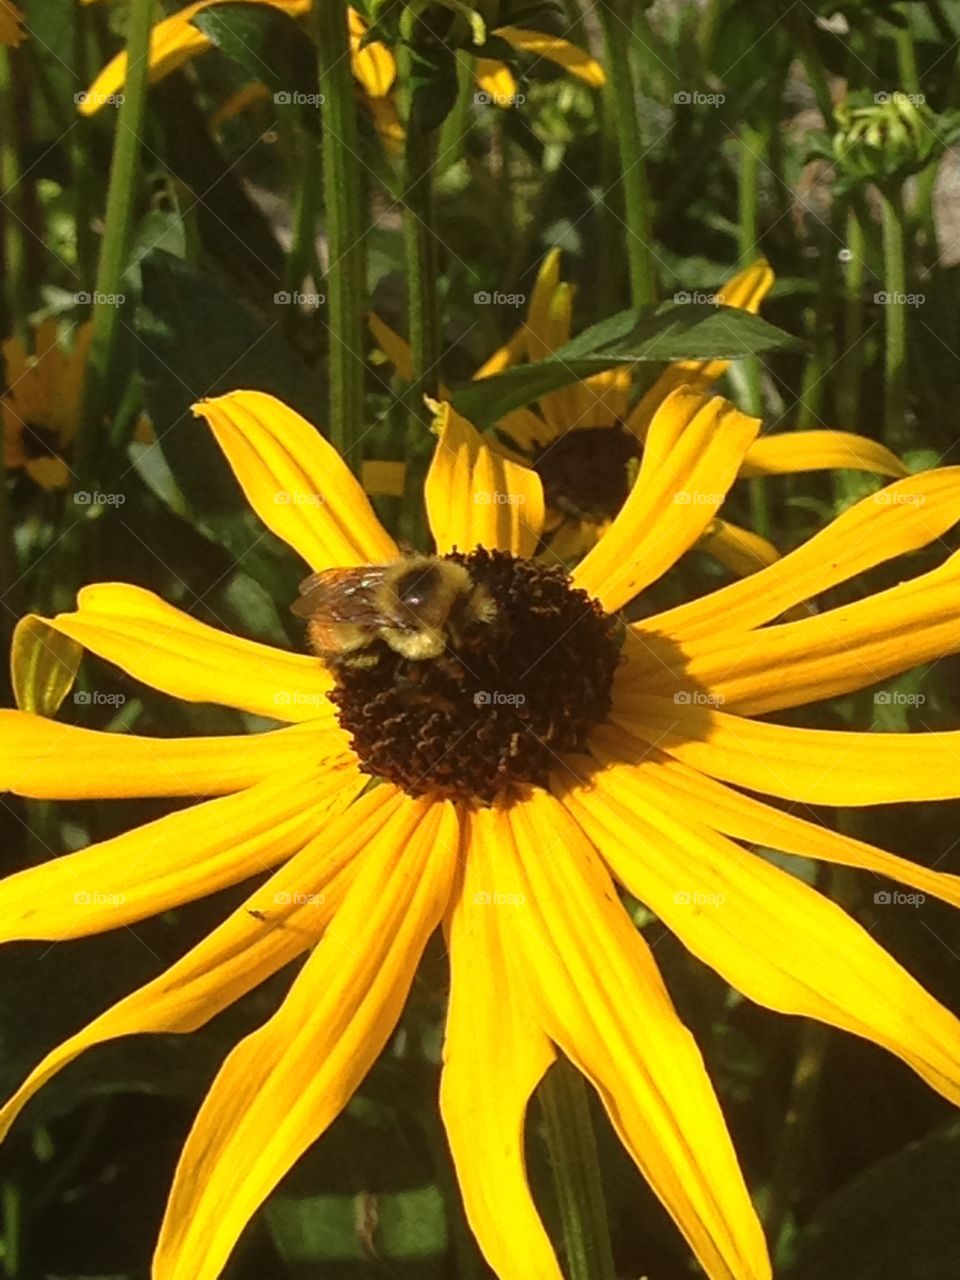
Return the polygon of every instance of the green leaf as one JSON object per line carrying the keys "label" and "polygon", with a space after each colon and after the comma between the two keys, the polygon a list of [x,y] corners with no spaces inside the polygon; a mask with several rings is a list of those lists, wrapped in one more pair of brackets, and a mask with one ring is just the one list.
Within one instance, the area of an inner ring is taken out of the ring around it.
{"label": "green leaf", "polygon": [[759,317],[735,308],[674,300],[655,307],[620,312],[592,326],[545,360],[523,364],[496,376],[471,383],[454,393],[453,406],[480,428],[492,426],[511,410],[529,404],[549,392],[609,369],[638,362],[669,362],[679,360],[734,359],[799,345],[798,340]]}
{"label": "green leaf", "polygon": [[956,1210],[957,1187],[960,1183],[960,1125],[954,1124],[875,1164],[826,1202],[798,1234],[794,1264],[787,1272],[788,1280],[943,1280],[954,1273],[960,1252],[960,1217]]}
{"label": "green leaf", "polygon": [[296,110],[301,123],[314,131],[319,128],[321,98],[319,94],[315,51],[305,30],[290,16],[268,5],[240,3],[220,5],[198,14],[190,21],[222,51],[255,79],[268,85],[278,109]]}
{"label": "green leaf", "polygon": [[362,1261],[374,1251],[381,1258],[414,1260],[442,1256],[447,1250],[447,1234],[443,1201],[437,1187],[429,1186],[402,1191],[352,1196],[328,1194],[294,1199],[279,1195],[269,1203],[266,1213],[272,1236],[284,1261],[293,1266],[333,1259]]}

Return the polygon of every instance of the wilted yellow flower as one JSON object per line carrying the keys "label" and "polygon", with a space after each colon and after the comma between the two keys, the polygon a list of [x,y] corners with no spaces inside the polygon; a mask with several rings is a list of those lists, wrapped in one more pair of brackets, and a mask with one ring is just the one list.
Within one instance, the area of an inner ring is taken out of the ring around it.
{"label": "wilted yellow flower", "polygon": [[[795,623],[776,622],[784,611],[892,558],[936,541],[960,518],[960,467],[903,479],[851,509],[809,542],[753,577],[628,627],[616,612],[659,578],[698,539],[740,471],[760,425],[721,398],[681,388],[669,393],[652,418],[636,485],[611,527],[571,576],[531,558],[542,531],[544,496],[536,473],[491,451],[470,424],[442,405],[425,497],[438,560],[417,564],[419,591],[384,599],[369,593],[401,555],[338,453],[296,413],[263,393],[237,392],[199,405],[255,511],[313,569],[354,590],[350,614],[369,628],[361,663],[296,655],[217,631],[137,587],[109,583],[83,589],[77,611],[23,625],[89,651],[166,694],[270,717],[288,726],[252,735],[160,739],[85,730],[22,711],[0,711],[0,787],[35,798],[210,797],[128,833],[20,872],[0,885],[2,937],[63,940],[122,926],[275,868],[244,904],[183,958],[49,1054],[0,1114],[4,1130],[41,1085],[89,1046],[132,1033],[192,1031],[299,955],[307,957],[278,1012],[230,1053],[201,1108],[178,1167],[154,1263],[154,1280],[215,1280],[252,1213],[345,1106],[393,1032],[428,937],[445,927],[453,973],[439,1101],[472,1229],[499,1280],[560,1280],[561,1272],[526,1185],[523,1132],[528,1101],[558,1053],[570,1058],[596,1089],[622,1142],[675,1220],[711,1280],[769,1280],[767,1251],[703,1060],[614,887],[619,881],[731,985],[761,1005],[849,1030],[891,1050],[945,1097],[960,1101],[960,1024],[846,913],[807,884],[749,850],[754,844],[871,871],[960,906],[960,882],[756,799],[762,793],[804,806],[903,802],[960,796],[959,733],[853,733],[788,727],[756,717],[861,688],[960,648],[960,555],[900,586]],[[457,578],[438,658],[402,656],[440,573]]]}

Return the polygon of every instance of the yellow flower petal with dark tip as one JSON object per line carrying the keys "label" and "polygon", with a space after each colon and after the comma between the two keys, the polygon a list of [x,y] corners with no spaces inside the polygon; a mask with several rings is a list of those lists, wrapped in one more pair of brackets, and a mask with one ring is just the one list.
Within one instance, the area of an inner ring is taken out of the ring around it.
{"label": "yellow flower petal with dark tip", "polygon": [[853,506],[807,542],[756,575],[661,614],[643,624],[645,630],[663,634],[679,642],[725,630],[744,631],[767,622],[794,606],[897,556],[913,551],[932,543],[960,519],[960,467],[946,467],[897,481]]}
{"label": "yellow flower petal with dark tip", "polygon": [[299,773],[266,780],[237,794],[218,798],[169,814],[118,836],[6,877],[0,884],[0,941],[23,939],[65,940],[124,926],[237,883],[290,857],[307,843],[326,816],[345,807],[367,781],[354,767],[306,768],[302,764]]}
{"label": "yellow flower petal with dark tip", "polygon": [[446,1024],[440,1104],[468,1220],[487,1261],[500,1280],[562,1280],[556,1257],[536,1210],[527,1180],[524,1147],[524,1125],[529,1099],[556,1055],[523,988],[512,977],[508,963],[502,916],[520,908],[498,904],[497,851],[500,817],[491,809],[479,809],[464,816],[463,879],[447,932],[451,969],[451,992]]}
{"label": "yellow flower petal with dark tip", "polygon": [[574,582],[602,602],[607,610],[616,610],[661,576],[704,533],[737,475],[743,456],[759,429],[759,420],[750,418],[722,399],[679,390],[670,394],[655,416],[637,480],[627,500],[601,541],[574,570]]}
{"label": "yellow flower petal with dark tip", "polygon": [[949,1100],[960,1104],[960,1023],[837,905],[795,877],[694,821],[678,820],[664,812],[651,788],[638,785],[630,768],[616,767],[597,777],[592,786],[572,792],[565,800],[620,882],[647,905],[697,957],[718,971],[730,985],[761,1005],[783,1013],[811,1017],[866,1038],[896,1054]]}
{"label": "yellow flower petal with dark tip", "polygon": [[78,610],[45,620],[30,616],[18,625],[34,627],[42,623],[154,688],[185,701],[217,703],[286,722],[331,718],[333,710],[326,696],[333,684],[332,676],[316,658],[240,638],[196,620],[145,589],[124,584],[104,583],[83,588],[78,595]]}
{"label": "yellow flower petal with dark tip", "polygon": [[378,834],[404,801],[394,789],[385,786],[376,788],[327,824],[323,833],[281,868],[219,926],[164,973],[120,1001],[46,1056],[0,1112],[0,1139],[32,1096],[67,1064],[94,1045],[131,1034],[154,1033],[191,1033],[317,942],[340,905],[353,876],[355,859]]}
{"label": "yellow flower petal with dark tip", "polygon": [[[960,876],[940,872],[759,801],[681,764],[656,750],[647,750],[633,768],[633,777],[655,789],[659,802],[677,819],[684,822],[695,812],[699,821],[730,837],[788,854],[872,872],[960,908]],[[604,763],[614,764],[632,751],[629,744],[617,730],[600,731],[591,742],[592,753]]]}
{"label": "yellow flower petal with dark tip", "polygon": [[732,523],[718,518],[712,522],[701,536],[697,545],[699,549],[713,556],[740,577],[746,577],[775,562],[780,558],[780,553],[771,542],[757,534]]}
{"label": "yellow flower petal with dark tip", "polygon": [[672,698],[625,694],[619,698],[612,714],[613,721],[646,743],[655,744],[684,763],[710,776],[762,793],[804,803],[855,806],[960,797],[960,771],[957,767],[960,731],[905,733],[868,733],[788,727],[744,718],[700,704],[678,703]]}
{"label": "yellow flower petal with dark tip", "polygon": [[207,421],[251,504],[265,525],[296,550],[313,569],[390,562],[400,554],[394,542],[381,526],[361,486],[338,453],[304,418],[275,398],[262,392],[238,391],[194,405],[194,411]]}
{"label": "yellow flower petal with dark tip", "polygon": [[381,830],[366,847],[355,879],[323,939],[298,976],[277,1014],[232,1050],[203,1103],[179,1163],[154,1262],[154,1280],[215,1280],[251,1215],[299,1157],[344,1108],[394,1029],[423,949],[446,908],[451,891],[459,841],[457,817],[451,804],[407,800],[396,819]]}
{"label": "yellow flower petal with dark tip", "polygon": [[523,803],[504,811],[494,862],[495,888],[519,895],[521,904],[502,926],[518,980],[527,988],[544,1030],[595,1086],[621,1140],[678,1225],[711,1280],[764,1280],[771,1275],[763,1235],[747,1193],[713,1089],[693,1037],[677,1016],[649,949],[631,922],[593,846],[560,803],[545,792],[532,792]]}
{"label": "yellow flower petal with dark tip", "polygon": [[589,53],[568,41],[540,31],[510,26],[495,28],[492,34],[504,40],[516,50],[552,61],[569,73],[592,87],[602,87],[606,81],[604,69]]}
{"label": "yellow flower petal with dark tip", "polygon": [[[669,366],[640,400],[627,419],[628,428],[643,439],[654,414],[667,395],[678,387],[686,386],[704,391],[720,378],[729,366],[729,359],[677,361]],[[725,283],[717,291],[717,302],[755,314],[774,283],[775,277],[770,264],[763,259],[758,259]]]}
{"label": "yellow flower petal with dark tip", "polygon": [[96,799],[160,796],[221,796],[253,785],[263,779],[298,766],[308,751],[318,761],[342,757],[345,737],[338,726],[303,724],[272,732],[215,737],[155,738],[98,731],[67,725],[30,713],[0,709],[0,789],[35,799]]}
{"label": "yellow flower petal with dark tip", "polygon": [[956,553],[940,568],[860,601],[795,622],[765,628],[753,633],[700,641],[687,647],[680,676],[687,687],[707,689],[725,709],[748,715],[817,702],[872,685],[904,671],[960,650],[960,553]]}
{"label": "yellow flower petal with dark tip", "polygon": [[742,478],[790,474],[807,471],[846,469],[870,472],[891,477],[904,477],[910,474],[901,460],[881,443],[850,432],[829,430],[805,430],[779,434],[761,435],[748,452],[741,473]]}
{"label": "yellow flower petal with dark tip", "polygon": [[476,431],[449,403],[436,405],[438,442],[425,484],[427,514],[438,552],[443,555],[455,548],[467,552],[479,545],[523,556],[532,556],[542,531],[544,513],[542,487],[536,474],[493,452]]}

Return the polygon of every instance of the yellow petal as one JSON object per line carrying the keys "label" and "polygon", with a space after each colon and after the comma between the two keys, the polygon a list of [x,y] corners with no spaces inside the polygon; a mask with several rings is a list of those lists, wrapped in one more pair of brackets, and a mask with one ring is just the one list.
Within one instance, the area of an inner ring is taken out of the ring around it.
{"label": "yellow petal", "polygon": [[956,553],[939,569],[851,604],[792,623],[764,628],[750,634],[698,641],[689,646],[676,678],[689,689],[707,689],[726,710],[748,715],[811,703],[869,686],[922,663],[935,661],[960,649],[960,553]]}
{"label": "yellow petal", "polygon": [[474,380],[489,377],[502,372],[519,361],[524,352],[526,339],[525,328],[521,325],[515,331],[504,345],[494,352],[476,371],[473,376]]}
{"label": "yellow petal", "polygon": [[740,577],[746,577],[771,564],[780,558],[780,552],[771,542],[757,534],[725,520],[717,519],[710,524],[699,540],[697,548],[710,554]]}
{"label": "yellow petal", "polygon": [[73,685],[83,656],[82,648],[69,638],[52,631],[45,620],[35,615],[29,615],[19,621],[15,627],[11,645],[11,678],[16,704],[23,710],[40,715],[54,715]]}
{"label": "yellow petal", "polygon": [[284,860],[303,847],[328,815],[346,807],[367,781],[353,765],[323,770],[307,767],[280,779],[272,778],[235,795],[218,798],[172,813],[121,835],[24,870],[0,880],[0,941],[23,939],[65,940],[123,926],[233,885]]}
{"label": "yellow petal", "polygon": [[644,742],[657,745],[681,761],[709,775],[755,791],[801,802],[853,806],[960,797],[960,773],[956,766],[960,732],[866,733],[798,728],[759,722],[701,705],[679,704],[671,699],[623,693],[610,718]]}
{"label": "yellow petal", "polygon": [[404,381],[411,382],[413,378],[411,349],[409,343],[402,338],[374,312],[367,312],[368,326],[377,344],[387,356],[399,375]]}
{"label": "yellow petal", "polygon": [[363,96],[361,100],[363,105],[372,117],[374,125],[384,151],[391,156],[402,156],[405,139],[405,130],[399,114],[394,94],[384,96]]}
{"label": "yellow petal", "polygon": [[545,446],[558,437],[559,431],[548,423],[534,411],[528,408],[520,408],[510,412],[498,421],[495,429],[498,435],[503,434],[524,456],[533,457]]}
{"label": "yellow petal", "polygon": [[[940,872],[771,806],[720,783],[653,749],[645,751],[634,767],[634,777],[647,784],[649,796],[682,822],[693,812],[706,825],[737,839],[793,855],[864,870],[899,882],[926,895],[934,896],[960,908],[960,876]],[[591,753],[607,764],[638,755],[636,740],[623,741],[616,731],[602,730],[591,738]]]}
{"label": "yellow petal", "polygon": [[[637,404],[627,420],[627,426],[643,440],[658,407],[670,392],[682,386],[705,391],[727,370],[730,360],[679,361],[669,366]],[[718,301],[724,305],[746,310],[755,314],[776,279],[768,262],[759,259],[724,283],[717,292]]]}
{"label": "yellow petal", "polygon": [[665,573],[698,539],[713,520],[737,474],[745,452],[759,429],[759,420],[748,417],[724,399],[678,390],[670,395],[655,415],[637,479],[628,499],[606,534],[575,570],[573,581],[601,602],[607,610],[616,610]]}
{"label": "yellow petal", "polygon": [[170,968],[119,1002],[46,1056],[0,1112],[0,1140],[31,1097],[66,1065],[91,1046],[134,1033],[186,1033],[195,1030],[318,941],[352,880],[357,859],[397,810],[403,798],[391,787],[379,786],[356,802],[347,813],[331,819],[321,834],[256,890],[246,902]]}
{"label": "yellow petal", "polygon": [[201,623],[145,589],[121,583],[102,583],[83,588],[78,595],[78,611],[43,620],[32,615],[19,624],[19,628],[44,625],[121,668],[134,678],[181,700],[216,703],[287,722],[313,720],[333,715],[327,695],[334,681],[318,659],[240,638]]}
{"label": "yellow petal", "polygon": [[567,799],[574,815],[601,852],[617,879],[656,913],[693,954],[717,970],[728,983],[758,1003],[779,1012],[811,1017],[869,1039],[899,1056],[948,1099],[960,1103],[960,1023],[837,905],[788,873],[691,820],[678,820],[660,809],[655,794],[637,784],[629,765],[600,773],[591,788],[579,789]]}
{"label": "yellow petal", "polygon": [[202,797],[227,794],[250,786],[267,777],[302,765],[305,760],[340,759],[344,752],[344,732],[309,723],[267,733],[197,738],[152,738],[78,728],[25,712],[0,709],[0,789],[35,799],[85,799],[166,796]]}
{"label": "yellow petal", "polygon": [[194,411],[209,423],[251,505],[265,525],[297,551],[315,569],[389,562],[400,555],[395,543],[382,528],[362,488],[336,450],[306,420],[276,398],[262,392],[238,391],[194,405]]}
{"label": "yellow petal", "polygon": [[525,328],[528,360],[544,359],[553,352],[549,343],[551,331],[550,316],[554,298],[560,282],[560,267],[561,251],[555,247],[545,257],[539,269],[533,288],[528,310]]}
{"label": "yellow petal", "polygon": [[[191,25],[191,18],[207,9],[228,0],[199,0],[158,23],[152,28],[149,58],[149,74],[151,83],[158,81],[194,57],[210,48],[212,44],[199,29]],[[127,58],[124,51],[110,61],[93,82],[79,106],[80,114],[93,115],[115,94],[122,90],[126,79]],[[310,9],[310,0],[240,0],[248,3],[263,2],[293,17],[299,17]]]}
{"label": "yellow petal", "polygon": [[863,436],[843,431],[825,430],[808,430],[761,436],[747,453],[741,472],[742,478],[788,474],[806,471],[845,469],[864,471],[892,477],[904,477],[910,474],[900,459],[882,444]]}
{"label": "yellow petal", "polygon": [[554,62],[568,72],[592,87],[601,87],[606,83],[606,77],[602,66],[584,50],[566,40],[538,31],[510,26],[495,28],[493,34],[505,40],[515,49]]}
{"label": "yellow petal", "polygon": [[477,546],[505,550],[519,556],[532,556],[542,531],[544,511],[541,481],[536,473],[495,453],[483,440],[471,424],[445,402],[438,405],[435,429],[439,439],[425,484],[425,498],[430,526],[440,555],[455,549],[468,552]]}
{"label": "yellow petal", "polygon": [[558,1264],[533,1202],[527,1180],[524,1147],[524,1123],[529,1099],[555,1055],[523,990],[513,981],[507,963],[501,915],[519,908],[496,903],[495,860],[488,851],[498,838],[494,811],[480,809],[465,818],[462,887],[453,910],[448,941],[451,970],[451,992],[447,1019],[440,1104],[467,1216],[486,1259],[500,1280],[562,1280]]}
{"label": "yellow petal", "polygon": [[303,1152],[341,1112],[394,1029],[424,946],[448,904],[458,846],[457,819],[452,805],[408,799],[397,817],[368,845],[354,881],[320,945],[304,966],[280,1009],[265,1026],[241,1042],[227,1058],[201,1108],[179,1163],[154,1262],[154,1280],[215,1280],[251,1215]]}
{"label": "yellow petal", "polygon": [[479,89],[491,104],[504,108],[512,107],[515,103],[517,91],[516,81],[510,69],[503,63],[494,59],[479,58],[475,60],[475,78]]}
{"label": "yellow petal", "polygon": [[26,34],[23,25],[24,20],[23,15],[17,7],[9,0],[3,0],[0,4],[0,44],[17,48],[22,42]]}
{"label": "yellow petal", "polygon": [[853,506],[805,544],[747,580],[733,584],[643,622],[644,633],[661,633],[679,642],[724,630],[744,631],[768,622],[788,609],[895,556],[916,550],[936,540],[960,518],[960,468],[950,466],[897,481]]}
{"label": "yellow petal", "polygon": [[347,12],[353,74],[370,99],[381,99],[388,95],[396,79],[397,70],[395,58],[389,48],[380,41],[373,41],[361,49],[360,42],[369,27],[357,10],[348,6]]}
{"label": "yellow petal", "polygon": [[621,1140],[686,1237],[711,1280],[760,1280],[771,1275],[766,1249],[717,1100],[695,1042],[677,1016],[648,946],[632,925],[593,846],[557,800],[537,791],[505,813],[496,854],[507,891],[513,878],[523,901],[503,925],[513,960],[548,1035],[594,1084]]}

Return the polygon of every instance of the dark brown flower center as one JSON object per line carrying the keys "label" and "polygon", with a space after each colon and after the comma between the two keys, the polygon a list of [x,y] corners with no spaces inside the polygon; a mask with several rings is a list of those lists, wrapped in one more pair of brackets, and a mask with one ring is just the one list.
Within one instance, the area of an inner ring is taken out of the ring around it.
{"label": "dark brown flower center", "polygon": [[49,428],[38,425],[31,422],[25,422],[21,435],[21,446],[24,454],[28,460],[32,461],[44,458],[55,458],[60,456],[60,440],[59,433]]}
{"label": "dark brown flower center", "polygon": [[517,783],[544,783],[564,753],[583,750],[589,731],[606,716],[621,643],[620,624],[586,593],[573,587],[564,570],[480,548],[469,554],[454,553],[446,558],[465,567],[474,583],[494,602],[493,618],[448,639],[448,649],[438,658],[415,660],[404,657],[379,637],[364,651],[365,666],[346,659],[332,663],[338,681],[331,696],[365,770],[395,783],[410,795],[429,793],[442,797],[488,802]]}
{"label": "dark brown flower center", "polygon": [[540,476],[548,506],[569,516],[602,519],[612,518],[625,502],[632,482],[631,465],[640,453],[640,442],[629,430],[619,424],[611,427],[578,428],[566,432],[545,448],[534,459],[532,465]]}

